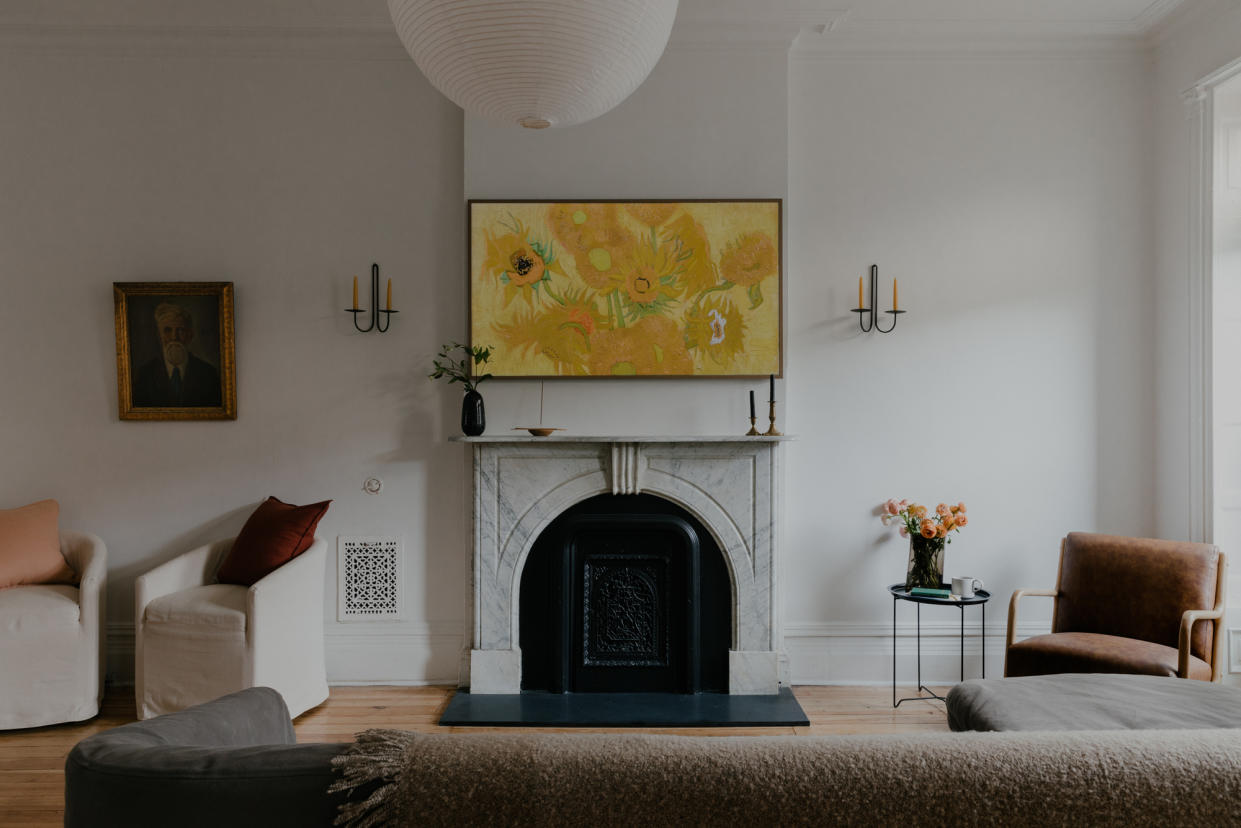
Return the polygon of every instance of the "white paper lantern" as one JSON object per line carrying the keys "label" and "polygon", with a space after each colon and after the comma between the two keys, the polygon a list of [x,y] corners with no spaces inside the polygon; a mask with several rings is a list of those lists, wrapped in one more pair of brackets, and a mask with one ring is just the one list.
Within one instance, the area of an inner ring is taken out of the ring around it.
{"label": "white paper lantern", "polygon": [[437,89],[468,112],[511,125],[539,128],[565,126],[585,122],[612,109],[634,91],[649,74],[665,48],[676,14],[677,0],[388,0],[389,10],[401,40],[420,69]]}

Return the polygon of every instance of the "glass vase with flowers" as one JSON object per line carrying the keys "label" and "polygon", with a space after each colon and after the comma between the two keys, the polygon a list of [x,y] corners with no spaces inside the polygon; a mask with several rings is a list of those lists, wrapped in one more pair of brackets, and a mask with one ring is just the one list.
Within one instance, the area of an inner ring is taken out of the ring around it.
{"label": "glass vase with flowers", "polygon": [[932,513],[926,506],[908,501],[891,499],[884,504],[881,519],[884,525],[898,524],[901,537],[909,537],[910,546],[905,589],[917,587],[942,588],[945,546],[952,541],[949,533],[958,531],[969,523],[964,502],[953,505],[939,503]]}

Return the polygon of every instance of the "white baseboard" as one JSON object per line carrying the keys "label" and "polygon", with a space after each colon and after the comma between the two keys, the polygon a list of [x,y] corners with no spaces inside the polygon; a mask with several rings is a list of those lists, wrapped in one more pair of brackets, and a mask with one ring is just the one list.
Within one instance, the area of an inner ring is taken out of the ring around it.
{"label": "white baseboard", "polygon": [[[325,631],[326,663],[328,682],[333,685],[406,685],[457,684],[463,640],[463,625],[458,622],[417,623],[413,622],[369,623],[353,622],[347,625],[331,626]],[[109,684],[120,686],[132,685],[134,677],[134,625],[125,621],[108,624],[106,644],[107,679]]]}
{"label": "white baseboard", "polygon": [[[464,625],[458,622],[397,622],[330,626],[325,634],[328,681],[333,685],[406,685],[457,684],[465,644]],[[892,681],[893,651],[895,647],[898,684],[914,684],[917,668],[916,626],[912,623],[898,623],[894,642],[891,624],[795,623],[785,625],[785,650],[788,654],[792,684],[883,684]],[[960,624],[949,622],[922,623],[921,649],[923,683],[952,684],[961,676]],[[134,657],[134,632],[132,623],[110,623],[107,632],[107,673],[109,683],[122,686],[133,683]],[[988,625],[985,646],[987,676],[1002,676],[1005,629],[1002,623]],[[980,677],[983,666],[978,622],[967,620],[965,627],[965,678]],[[1230,632],[1230,671],[1241,673],[1241,628]],[[1047,628],[1034,625],[1018,629],[1018,639],[1047,632]]]}
{"label": "white baseboard", "polygon": [[[894,640],[891,624],[796,623],[784,625],[785,649],[789,657],[791,684],[824,685],[883,684],[892,682],[894,649],[896,658],[897,684],[916,685],[918,650],[917,629],[914,623],[898,623]],[[948,622],[923,622],[921,626],[921,671],[923,684],[955,684],[962,676],[960,624]],[[982,677],[984,651],[986,675],[992,677],[1002,676],[1006,630],[1004,624],[988,625],[984,648],[980,641],[980,628],[977,621],[966,619],[964,644],[964,678]],[[1045,626],[1018,627],[1018,639],[1048,632]]]}

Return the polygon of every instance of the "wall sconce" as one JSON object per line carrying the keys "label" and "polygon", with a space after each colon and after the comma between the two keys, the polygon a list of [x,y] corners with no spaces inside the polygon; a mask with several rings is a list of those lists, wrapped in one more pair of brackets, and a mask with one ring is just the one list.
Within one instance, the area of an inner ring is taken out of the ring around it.
{"label": "wall sconce", "polygon": [[[859,315],[859,326],[863,333],[876,330],[882,333],[892,332],[897,321],[897,316],[906,312],[898,308],[898,285],[895,279],[893,283],[892,309],[885,312],[892,315],[892,324],[886,329],[879,327],[878,322],[877,297],[878,265],[873,263],[870,270],[870,307],[865,307],[865,302],[863,294],[863,277],[859,277],[858,286],[858,306],[851,311]],[[869,321],[866,320],[865,314],[869,314]]]}
{"label": "wall sconce", "polygon": [[[387,282],[387,300],[385,309],[379,309],[379,267],[378,263],[373,263],[371,274],[371,290],[372,304],[370,325],[364,329],[359,326],[357,320],[357,315],[367,311],[358,307],[358,276],[353,277],[353,298],[352,307],[344,310],[353,314],[353,323],[358,332],[368,332],[375,328],[382,333],[387,331],[390,324],[390,315],[400,311],[392,309],[392,282],[390,277]],[[380,313],[384,314],[384,325],[377,324]]]}

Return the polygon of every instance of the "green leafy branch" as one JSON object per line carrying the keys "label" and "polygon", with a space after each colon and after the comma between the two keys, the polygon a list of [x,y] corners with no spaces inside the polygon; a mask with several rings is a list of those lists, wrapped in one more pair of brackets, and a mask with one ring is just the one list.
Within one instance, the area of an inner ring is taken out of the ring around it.
{"label": "green leafy branch", "polygon": [[[470,347],[460,343],[451,342],[443,345],[433,363],[435,370],[427,376],[433,380],[447,377],[450,384],[458,382],[462,383],[466,391],[473,391],[483,381],[492,377],[491,373],[476,374],[480,366],[485,366],[489,360],[494,346],[478,346]],[[459,351],[464,352],[464,357],[459,359],[454,355]]]}

